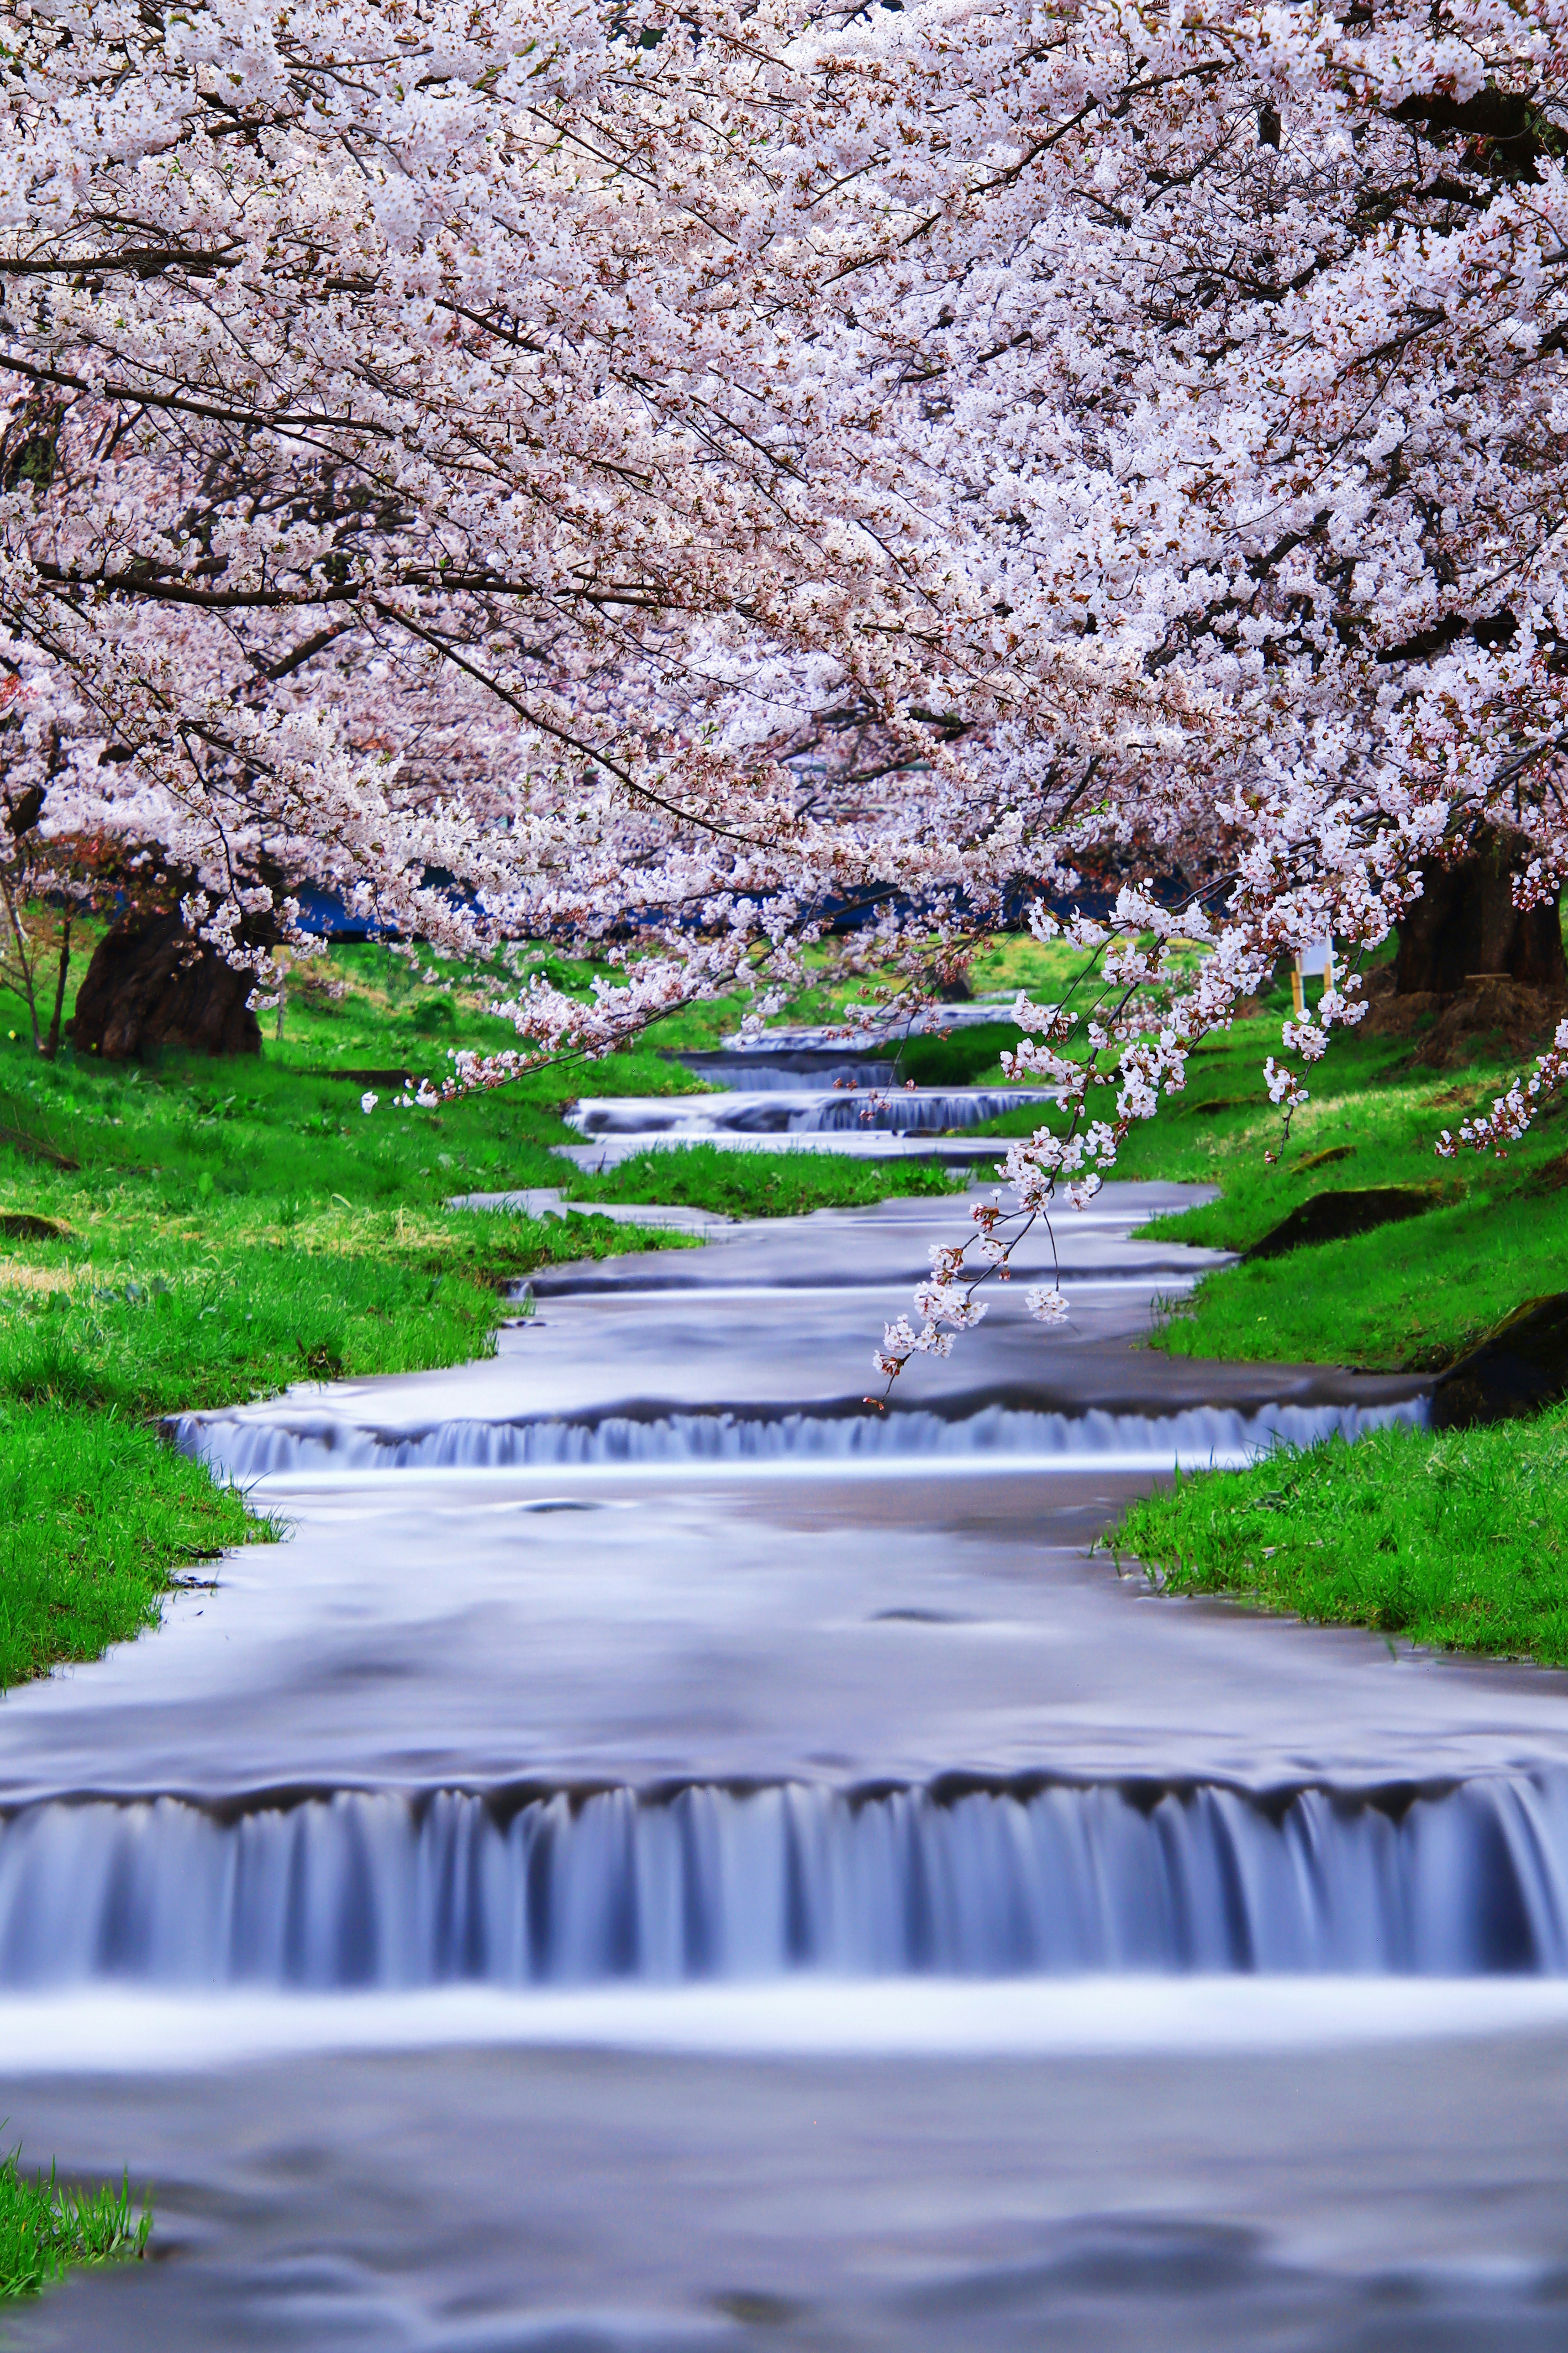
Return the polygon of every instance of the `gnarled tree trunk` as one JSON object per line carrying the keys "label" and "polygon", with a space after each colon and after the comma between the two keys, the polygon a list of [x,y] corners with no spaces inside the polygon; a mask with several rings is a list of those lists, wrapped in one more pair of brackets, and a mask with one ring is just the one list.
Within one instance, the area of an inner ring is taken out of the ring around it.
{"label": "gnarled tree trunk", "polygon": [[1478,828],[1463,858],[1447,865],[1429,860],[1423,868],[1424,893],[1401,921],[1395,963],[1374,971],[1367,981],[1371,1033],[1414,1039],[1413,1060],[1429,1068],[1456,1068],[1483,1058],[1522,1056],[1540,1050],[1556,1029],[1568,993],[1558,895],[1522,913],[1512,902],[1511,879],[1528,864],[1533,850],[1526,837],[1510,828]]}
{"label": "gnarled tree trunk", "polygon": [[129,913],[119,919],[97,947],[79,993],[68,1033],[77,1050],[113,1060],[139,1059],[164,1046],[218,1056],[260,1052],[260,1024],[246,1002],[255,986],[254,975],[230,967],[212,948],[192,937],[177,910],[167,913]]}
{"label": "gnarled tree trunk", "polygon": [[1558,894],[1523,913],[1513,905],[1510,879],[1529,863],[1532,851],[1524,835],[1487,828],[1479,829],[1468,855],[1450,866],[1428,862],[1423,867],[1424,895],[1410,907],[1400,925],[1394,986],[1396,996],[1457,994],[1481,976],[1510,980],[1524,987],[1568,997]]}

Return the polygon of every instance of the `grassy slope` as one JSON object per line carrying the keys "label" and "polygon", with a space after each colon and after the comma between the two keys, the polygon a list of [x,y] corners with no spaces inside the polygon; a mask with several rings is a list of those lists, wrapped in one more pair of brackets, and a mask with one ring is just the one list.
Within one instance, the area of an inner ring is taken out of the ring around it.
{"label": "grassy slope", "polygon": [[[1366,1235],[1217,1274],[1161,1335],[1158,1345],[1176,1353],[1251,1358],[1276,1357],[1433,1371],[1450,1362],[1521,1299],[1562,1286],[1568,1264],[1567,1129],[1552,1116],[1503,1162],[1467,1154],[1445,1163],[1434,1152],[1436,1135],[1496,1094],[1512,1069],[1495,1065],[1442,1073],[1420,1070],[1395,1042],[1349,1039],[1313,1074],[1311,1104],[1293,1121],[1289,1144],[1274,1167],[1264,1154],[1278,1145],[1280,1122],[1269,1106],[1219,1114],[1206,1141],[1173,1126],[1163,1155],[1153,1134],[1141,1135],[1125,1160],[1128,1174],[1161,1173],[1220,1184],[1221,1200],[1162,1225],[1164,1234],[1243,1250],[1318,1191],[1398,1185],[1431,1187],[1436,1207],[1429,1214]],[[1193,1098],[1244,1092],[1247,1075],[1273,1039],[1260,1022],[1258,1036],[1236,1041],[1207,1063]]]}
{"label": "grassy slope", "polygon": [[[1283,995],[1262,1014],[1203,1047],[1193,1059],[1185,1095],[1163,1103],[1158,1117],[1129,1134],[1115,1175],[1214,1184],[1222,1189],[1217,1202],[1159,1223],[1162,1236],[1242,1251],[1319,1191],[1401,1185],[1431,1188],[1432,1213],[1370,1234],[1212,1275],[1157,1333],[1152,1345],[1174,1354],[1235,1359],[1312,1361],[1385,1368],[1440,1369],[1522,1298],[1568,1282],[1568,1119],[1550,1115],[1507,1160],[1436,1157],[1435,1138],[1498,1092],[1515,1066],[1483,1063],[1458,1072],[1430,1072],[1413,1064],[1407,1044],[1349,1035],[1310,1075],[1311,1103],[1295,1117],[1288,1145],[1260,1076],[1265,1055],[1279,1051]],[[1026,1111],[994,1124],[996,1132],[1028,1132],[1040,1115]]]}
{"label": "grassy slope", "polygon": [[[1122,1172],[1219,1183],[1220,1200],[1160,1225],[1163,1234],[1243,1250],[1317,1190],[1391,1184],[1433,1185],[1440,1206],[1407,1223],[1211,1275],[1152,1338],[1152,1345],[1195,1356],[1308,1361],[1429,1371],[1449,1363],[1512,1306],[1568,1283],[1568,1125],[1552,1116],[1505,1159],[1437,1160],[1433,1139],[1496,1093],[1514,1065],[1481,1063],[1458,1072],[1426,1072],[1397,1043],[1350,1038],[1312,1074],[1312,1098],[1277,1166],[1264,1159],[1280,1134],[1256,1071],[1278,1039],[1279,1006],[1197,1059],[1186,1102],[1131,1140]],[[1274,1454],[1249,1472],[1191,1476],[1130,1510],[1111,1541],[1151,1564],[1172,1591],[1226,1593],[1319,1621],[1358,1623],[1423,1643],[1568,1662],[1568,1408],[1530,1420],[1444,1437],[1399,1430],[1295,1456]]]}
{"label": "grassy slope", "polygon": [[[803,1155],[731,1155],[708,1148],[648,1155],[603,1178],[582,1176],[549,1150],[573,1134],[561,1115],[573,1092],[659,1093],[700,1083],[652,1050],[537,1074],[504,1091],[430,1112],[395,1110],[384,1081],[374,1113],[360,1110],[363,1082],[333,1074],[354,1069],[438,1075],[447,1042],[499,1043],[514,1034],[485,1017],[483,987],[423,986],[383,950],[346,950],[295,976],[283,1029],[258,1060],[165,1062],[150,1070],[36,1058],[16,1004],[0,994],[0,1687],[64,1660],[89,1659],[156,1619],[160,1598],[179,1565],[268,1531],[158,1443],[148,1425],[163,1413],[227,1404],[305,1378],[394,1372],[459,1362],[486,1353],[505,1307],[504,1286],[545,1261],[661,1246],[668,1238],[601,1221],[447,1211],[453,1192],[551,1187],[584,1198],[690,1202],[719,1210],[781,1214],[948,1185],[929,1164],[849,1165]],[[706,1043],[735,1018],[721,1005],[681,1018]]]}
{"label": "grassy slope", "polygon": [[61,1658],[89,1659],[155,1622],[176,1566],[200,1561],[232,1546],[273,1538],[273,1524],[247,1515],[238,1492],[216,1486],[202,1468],[172,1452],[153,1430],[112,1411],[92,1414],[49,1405],[10,1405],[0,1423],[0,1686],[33,1677]]}
{"label": "grassy slope", "polygon": [[1438,1436],[1400,1429],[1374,1432],[1350,1446],[1340,1440],[1304,1453],[1274,1455],[1247,1472],[1199,1473],[1131,1507],[1116,1531],[1113,1545],[1157,1567],[1169,1591],[1226,1593],[1314,1621],[1358,1624],[1417,1642],[1568,1664],[1568,1411],[1559,1408],[1534,1421]]}
{"label": "grassy slope", "polygon": [[56,2281],[68,2267],[140,2258],[144,2254],[153,2220],[151,2207],[133,2211],[127,2182],[89,2192],[60,2185],[52,2168],[47,2177],[23,2174],[15,2150],[0,2160],[0,2299],[33,2295]]}

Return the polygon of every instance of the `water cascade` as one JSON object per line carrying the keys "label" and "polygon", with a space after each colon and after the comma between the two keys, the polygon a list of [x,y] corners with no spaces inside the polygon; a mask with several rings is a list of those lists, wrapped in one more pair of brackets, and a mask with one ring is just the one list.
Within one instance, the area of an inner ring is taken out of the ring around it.
{"label": "water cascade", "polygon": [[936,1785],[840,1794],[804,1786],[404,1794],[333,1793],[208,1809],[183,1800],[44,1802],[14,1813],[0,1829],[0,1984],[36,1989],[110,1978],[161,1985],[412,1989],[464,1980],[507,1987],[773,1977],[808,1969],[858,1977],[1152,1971],[1485,1973],[1568,1971],[1568,1777],[1496,1776],[1426,1791],[1300,1788],[1258,1797],[1222,1786]]}
{"label": "water cascade", "polygon": [[[68,2179],[157,2184],[158,2237],[180,2260],[85,2274],[6,2328],[70,2353],[335,2353],[827,2345],[863,2353],[1257,2353],[1259,2347],[1538,2353],[1563,2344],[1568,2059],[1568,1683],[1154,1593],[1086,1542],[1168,1471],[1425,1418],[1419,1382],[1321,1366],[1213,1364],[1142,1348],[1152,1305],[1223,1259],[1147,1229],[1197,1190],[1110,1183],[1089,1208],[1033,1232],[958,1356],[915,1365],[882,1414],[864,1404],[872,1348],[970,1208],[919,1197],[722,1227],[704,1247],[547,1268],[489,1356],[465,1366],[318,1385],[171,1423],[170,1433],[287,1525],[168,1599],[163,1630],[8,1693],[0,1714],[0,2042],[7,2139]],[[729,1149],[999,1158],[986,1143],[843,1130],[729,1135]],[[1032,1323],[1026,1289],[1054,1280],[1069,1299],[1066,1325]],[[726,1098],[789,1110],[816,1071]]]}
{"label": "water cascade", "polygon": [[848,1060],[834,1054],[805,1051],[764,1057],[755,1053],[710,1051],[682,1054],[671,1058],[718,1090],[747,1093],[840,1089],[890,1090],[900,1084],[896,1065],[891,1060]]}
{"label": "water cascade", "polygon": [[1242,1465],[1276,1444],[1304,1447],[1396,1422],[1421,1424],[1428,1409],[1423,1398],[1385,1406],[1271,1404],[1253,1412],[1203,1406],[1164,1415],[1040,1412],[994,1404],[951,1416],[917,1409],[870,1415],[854,1399],[839,1412],[654,1412],[491,1420],[449,1419],[425,1430],[378,1430],[296,1412],[288,1424],[222,1415],[178,1417],[168,1425],[179,1449],[239,1480],[312,1470],[361,1471],[555,1468],[585,1465],[753,1462],[850,1464],[881,1461],[1026,1459],[1043,1467],[1144,1469],[1152,1476],[1170,1468]]}
{"label": "water cascade", "polygon": [[[689,1096],[583,1098],[568,1115],[569,1124],[586,1138],[675,1134],[690,1141],[728,1134],[851,1134],[865,1131],[931,1135],[978,1127],[1013,1110],[1054,1103],[1055,1092],[1005,1088],[936,1089],[805,1085],[790,1074],[767,1071],[770,1085]],[[1005,1141],[997,1141],[998,1155],[1006,1150]]]}

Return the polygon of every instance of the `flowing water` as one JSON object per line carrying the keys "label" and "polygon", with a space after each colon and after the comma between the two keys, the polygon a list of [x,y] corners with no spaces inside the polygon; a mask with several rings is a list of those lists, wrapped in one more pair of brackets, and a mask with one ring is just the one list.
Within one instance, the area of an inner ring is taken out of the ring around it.
{"label": "flowing water", "polygon": [[586,1165],[606,1165],[656,1146],[700,1141],[749,1149],[823,1148],[873,1157],[912,1148],[966,1161],[1006,1148],[975,1140],[955,1151],[952,1139],[1010,1113],[1056,1101],[1056,1090],[996,1087],[924,1087],[898,1081],[896,1061],[855,1059],[852,1042],[811,1046],[809,1032],[796,1032],[795,1046],[782,1050],[770,1041],[765,1052],[734,1044],[730,1050],[681,1057],[710,1091],[688,1096],[581,1098],[568,1114],[568,1123],[599,1145],[596,1157],[573,1146],[566,1153]]}
{"label": "flowing water", "polygon": [[1010,1088],[868,1087],[829,1085],[754,1088],[736,1085],[693,1096],[581,1098],[567,1118],[585,1137],[663,1134],[687,1141],[707,1141],[721,1135],[852,1135],[867,1129],[931,1136],[980,1125],[1014,1110],[1051,1103],[1056,1092]]}
{"label": "flowing water", "polygon": [[469,1983],[510,1988],[774,1978],[802,1970],[840,1977],[1078,1975],[1092,1971],[1403,1971],[1440,1977],[1509,1969],[1562,1973],[1568,1963],[1568,1784],[1514,1774],[1399,1792],[1270,1791],[1266,1799],[1219,1785],[1040,1787],[975,1780],[846,1795],[797,1783],[746,1789],[699,1783],[640,1793],[627,1788],[264,1795],[216,1809],[179,1799],[32,1806],[12,1817],[0,1850],[0,1984],[17,1989],[119,1980],[165,1987],[419,1988]]}
{"label": "flowing water", "polygon": [[872,1343],[963,1207],[928,1200],[732,1229],[705,1248],[542,1273],[490,1361],[447,1373],[342,1384],[175,1425],[175,1441],[243,1478],[292,1529],[174,1600],[162,1633],[9,1697],[0,1714],[0,2061],[8,2134],[35,2156],[156,2184],[164,2261],[134,2275],[77,2280],[14,2326],[21,2346],[590,2353],[618,2348],[1076,2348],[1528,2349],[1568,2343],[1568,1688],[1558,1675],[1444,1661],[1161,1595],[1088,1544],[1125,1498],[1172,1469],[1425,1413],[1420,1384],[1291,1367],[1202,1366],[1139,1347],[1149,1316],[1213,1258],[1131,1232],[1177,1189],[1115,1187],[1058,1231],[1066,1329],[1031,1324],[1014,1283],[950,1360],[918,1364],[884,1413],[866,1406]]}

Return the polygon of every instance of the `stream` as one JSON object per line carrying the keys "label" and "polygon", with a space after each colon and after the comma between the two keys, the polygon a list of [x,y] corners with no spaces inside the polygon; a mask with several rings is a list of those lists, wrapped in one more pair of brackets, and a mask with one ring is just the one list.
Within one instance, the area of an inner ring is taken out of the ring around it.
{"label": "stream", "polygon": [[[1164,1597],[1092,1542],[1126,1500],[1172,1471],[1425,1415],[1421,1384],[1297,1366],[1212,1366],[1145,1350],[1140,1336],[1216,1254],[1133,1234],[1191,1189],[1113,1185],[1057,1230],[1068,1324],[1033,1324],[1020,1293],[1053,1264],[1038,1234],[979,1330],[868,1409],[872,1345],[964,1211],[962,1196],[731,1226],[703,1247],[548,1269],[532,1279],[491,1360],[446,1372],[342,1383],[178,1423],[171,1433],[290,1524],[287,1543],[240,1552],[171,1603],[162,1632],[9,1695],[0,1712],[0,2103],[26,2158],[155,2187],[157,2263],[75,2280],[6,2324],[18,2347],[286,2353],[578,2353],[792,2347],[820,2352],[1531,2353],[1568,2340],[1568,1681]],[[763,1135],[833,1137],[832,1094],[798,1067],[703,1098],[710,1134],[744,1139],[746,1103],[785,1111]],[[648,1104],[591,1131],[623,1141]]]}

